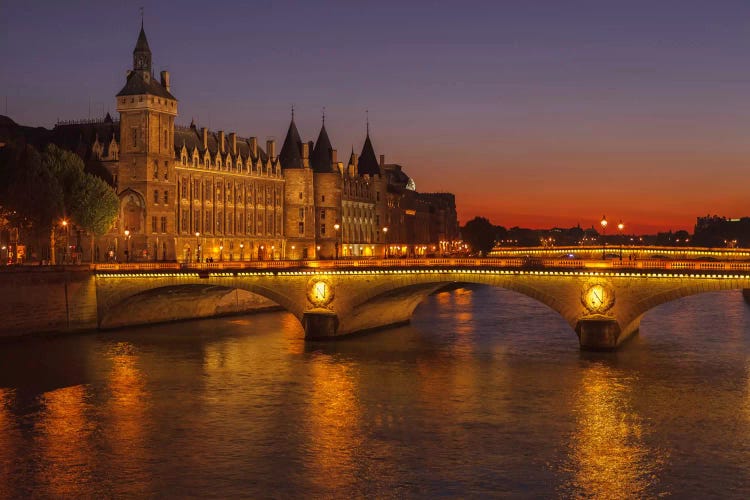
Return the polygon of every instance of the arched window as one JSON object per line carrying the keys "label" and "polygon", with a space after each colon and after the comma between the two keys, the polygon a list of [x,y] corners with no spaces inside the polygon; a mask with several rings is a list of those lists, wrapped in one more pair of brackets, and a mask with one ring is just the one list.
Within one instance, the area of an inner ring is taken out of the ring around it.
{"label": "arched window", "polygon": [[167,149],[168,147],[168,130],[165,129],[164,132],[164,148]]}
{"label": "arched window", "polygon": [[155,160],[154,159],[153,166],[153,179],[158,179],[158,162]]}

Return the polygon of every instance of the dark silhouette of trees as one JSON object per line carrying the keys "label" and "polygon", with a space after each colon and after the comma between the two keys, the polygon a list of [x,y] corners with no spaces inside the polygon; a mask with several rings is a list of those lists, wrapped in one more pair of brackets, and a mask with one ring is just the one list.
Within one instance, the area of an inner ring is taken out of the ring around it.
{"label": "dark silhouette of trees", "polygon": [[494,247],[496,238],[496,228],[488,219],[481,217],[475,217],[466,224],[461,230],[463,239],[470,247],[472,252],[485,255]]}

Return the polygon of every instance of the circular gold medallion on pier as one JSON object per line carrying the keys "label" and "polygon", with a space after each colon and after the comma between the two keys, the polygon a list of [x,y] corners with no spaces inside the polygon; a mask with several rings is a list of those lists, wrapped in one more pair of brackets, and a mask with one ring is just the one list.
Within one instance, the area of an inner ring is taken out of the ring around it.
{"label": "circular gold medallion on pier", "polygon": [[603,313],[612,307],[614,304],[615,297],[612,288],[604,284],[596,283],[586,287],[583,292],[581,299],[584,305],[590,312],[599,314]]}
{"label": "circular gold medallion on pier", "polygon": [[317,277],[311,280],[308,290],[308,298],[315,306],[323,307],[330,303],[333,299],[334,295],[334,290],[329,280],[325,278]]}

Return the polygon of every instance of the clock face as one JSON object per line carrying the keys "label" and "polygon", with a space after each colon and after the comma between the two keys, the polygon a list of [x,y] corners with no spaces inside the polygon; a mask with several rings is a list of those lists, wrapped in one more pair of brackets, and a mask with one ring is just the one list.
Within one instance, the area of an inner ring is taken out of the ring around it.
{"label": "clock face", "polygon": [[329,303],[330,303],[333,298],[333,290],[330,284],[324,280],[315,280],[311,285],[309,292],[309,298],[313,304],[320,306],[324,306]]}
{"label": "clock face", "polygon": [[611,307],[614,303],[614,294],[609,288],[599,284],[594,284],[586,289],[582,297],[584,305],[592,312],[602,313]]}

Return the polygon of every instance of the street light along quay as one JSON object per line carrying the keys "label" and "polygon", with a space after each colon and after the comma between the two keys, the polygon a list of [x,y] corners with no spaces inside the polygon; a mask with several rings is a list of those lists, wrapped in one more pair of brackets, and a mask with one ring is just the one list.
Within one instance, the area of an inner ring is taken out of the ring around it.
{"label": "street light along quay", "polygon": [[339,223],[335,223],[334,225],[336,241],[335,242],[335,259],[339,259],[339,233],[340,225]]}
{"label": "street light along quay", "polygon": [[124,234],[126,238],[126,248],[125,252],[126,262],[130,262],[130,231],[126,229],[124,232]]}
{"label": "street light along quay", "polygon": [[623,231],[625,226],[621,219],[617,226],[620,234],[620,247],[619,258],[622,263],[623,251]]}
{"label": "street light along quay", "polygon": [[382,232],[383,230],[384,236],[384,249],[385,247],[384,254],[384,258],[388,258],[389,257],[388,246],[388,242],[387,237],[388,227],[383,227]]}
{"label": "street light along quay", "polygon": [[606,259],[606,230],[608,223],[606,219],[606,215],[603,215],[603,216],[600,222],[602,229],[602,238],[603,242],[602,255],[602,259]]}
{"label": "street light along quay", "polygon": [[201,251],[201,247],[199,238],[200,236],[200,232],[196,232],[195,234],[196,238],[196,244],[195,261],[199,263],[200,261],[201,263],[201,257],[200,253]]}

